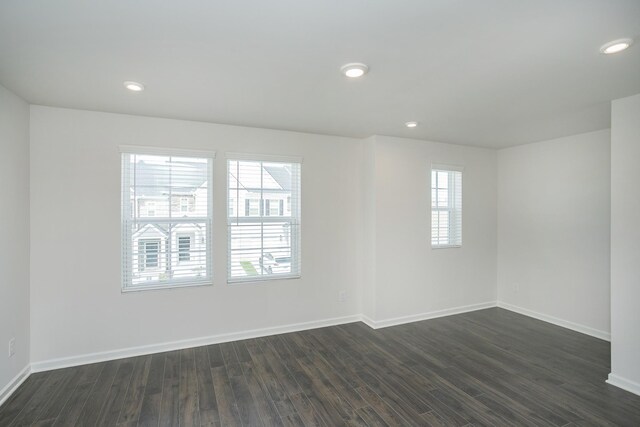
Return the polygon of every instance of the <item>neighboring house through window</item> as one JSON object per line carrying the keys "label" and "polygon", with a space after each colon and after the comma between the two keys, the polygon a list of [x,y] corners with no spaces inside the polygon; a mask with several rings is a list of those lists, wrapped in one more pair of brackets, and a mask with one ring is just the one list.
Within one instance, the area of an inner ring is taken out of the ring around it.
{"label": "neighboring house through window", "polygon": [[123,282],[122,287],[124,291],[210,284],[212,280],[211,263],[211,239],[212,207],[211,188],[213,153],[131,147],[122,147],[122,266]]}
{"label": "neighboring house through window", "polygon": [[[299,277],[301,269],[300,256],[300,232],[301,210],[300,202],[301,160],[268,156],[234,155],[229,153],[228,169],[228,282],[235,282]],[[245,207],[239,212],[231,208],[233,204]]]}
{"label": "neighboring house through window", "polygon": [[457,166],[441,165],[432,165],[431,176],[431,243],[433,248],[461,247],[462,243],[462,168]]}

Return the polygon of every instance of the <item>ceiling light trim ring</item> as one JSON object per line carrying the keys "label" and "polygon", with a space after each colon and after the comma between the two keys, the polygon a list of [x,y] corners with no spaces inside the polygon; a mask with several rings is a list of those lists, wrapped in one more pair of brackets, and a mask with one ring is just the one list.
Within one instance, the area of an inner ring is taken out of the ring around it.
{"label": "ceiling light trim ring", "polygon": [[369,68],[366,64],[362,63],[357,63],[349,63],[342,66],[340,70],[346,77],[352,78],[356,78],[361,77],[368,73]]}
{"label": "ceiling light trim ring", "polygon": [[606,55],[614,54],[625,50],[629,48],[633,43],[633,39],[629,38],[620,38],[622,39],[617,39],[609,42],[601,46],[600,52]]}
{"label": "ceiling light trim ring", "polygon": [[127,89],[133,92],[139,92],[144,91],[145,87],[142,83],[137,82],[133,81],[124,81],[123,83],[126,89]]}

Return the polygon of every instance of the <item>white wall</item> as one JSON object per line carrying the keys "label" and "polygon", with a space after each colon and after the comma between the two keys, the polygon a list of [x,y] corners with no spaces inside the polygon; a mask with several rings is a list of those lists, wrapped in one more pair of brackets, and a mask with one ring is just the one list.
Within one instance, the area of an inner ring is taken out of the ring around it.
{"label": "white wall", "polygon": [[376,319],[376,273],[377,267],[375,261],[375,242],[376,238],[375,227],[375,199],[376,195],[375,182],[375,136],[366,139],[361,143],[360,164],[360,188],[361,202],[360,229],[361,233],[359,241],[360,247],[360,263],[359,270],[361,275],[359,287],[361,302],[361,313],[371,320]]}
{"label": "white wall", "polygon": [[[23,101],[0,85],[0,237],[0,315],[0,402],[3,397],[2,390],[29,364],[29,106]],[[15,338],[15,355],[8,359],[8,343],[11,338]]]}
{"label": "white wall", "polygon": [[[31,110],[31,291],[32,361],[37,363],[47,360],[241,331],[359,314],[357,252],[360,195],[358,173],[361,141],[354,139],[162,119],[33,106]],[[138,145],[213,150],[219,152],[214,164],[214,286],[121,294],[120,288],[120,164],[119,145]],[[303,156],[302,179],[303,234],[302,239],[302,279],[231,285],[226,285],[226,168],[225,151]],[[338,304],[338,292],[347,291],[347,301]]]}
{"label": "white wall", "polygon": [[612,103],[611,178],[611,306],[612,372],[608,380],[614,384],[640,394],[640,165],[640,95],[617,100]]}
{"label": "white wall", "polygon": [[542,317],[547,316],[562,321],[564,325],[606,338],[610,331],[609,287],[610,159],[610,130],[603,130],[500,150],[498,156],[498,300]]}
{"label": "white wall", "polygon": [[[373,144],[373,177],[374,195],[371,201],[374,207],[372,214],[375,254],[373,262],[375,270],[374,290],[375,304],[374,320],[383,323],[426,317],[435,312],[496,302],[496,150],[389,137],[375,136]],[[463,184],[463,244],[461,248],[431,249],[430,211],[431,207],[430,170],[432,163],[464,165]]]}
{"label": "white wall", "polygon": [[[499,151],[375,135],[365,140],[45,107],[31,106],[31,361],[36,362],[243,331],[365,314],[379,326],[493,303],[497,300],[608,333],[609,132],[601,131]],[[119,145],[144,145],[218,151],[214,172],[214,264],[215,286],[120,294],[120,176]],[[303,156],[303,279],[233,285],[226,285],[226,174],[225,151]],[[456,249],[430,249],[430,163],[463,165],[463,247]],[[340,290],[349,296],[344,303],[337,302]]]}

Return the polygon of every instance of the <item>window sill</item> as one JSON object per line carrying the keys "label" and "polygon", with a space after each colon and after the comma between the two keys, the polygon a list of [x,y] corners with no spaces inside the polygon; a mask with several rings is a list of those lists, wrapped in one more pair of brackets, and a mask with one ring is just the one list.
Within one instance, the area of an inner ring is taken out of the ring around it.
{"label": "window sill", "polygon": [[213,286],[213,281],[207,281],[205,282],[188,282],[176,284],[163,284],[143,285],[124,287],[121,289],[121,293],[132,293],[146,291],[150,291],[167,290],[183,288],[198,287]]}
{"label": "window sill", "polygon": [[461,245],[439,245],[437,246],[431,246],[431,249],[449,249],[460,248],[463,246]]}
{"label": "window sill", "polygon": [[253,277],[244,279],[227,279],[227,284],[231,285],[246,284],[254,284],[284,280],[291,280],[300,279],[302,275],[282,275],[284,276],[269,277],[269,276],[262,278],[257,278]]}

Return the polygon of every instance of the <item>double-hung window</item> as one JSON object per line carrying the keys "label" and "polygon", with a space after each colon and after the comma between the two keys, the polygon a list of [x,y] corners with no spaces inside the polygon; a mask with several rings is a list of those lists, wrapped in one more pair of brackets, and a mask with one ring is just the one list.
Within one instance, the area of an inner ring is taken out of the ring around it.
{"label": "double-hung window", "polygon": [[213,153],[133,147],[122,147],[122,290],[126,291],[210,284],[212,280],[211,234],[212,216],[212,200],[211,193]]}
{"label": "double-hung window", "polygon": [[237,282],[300,277],[301,269],[300,256],[301,192],[301,160],[266,156],[255,157],[242,154],[228,154],[228,283]]}
{"label": "double-hung window", "polygon": [[432,165],[431,176],[431,244],[433,248],[461,247],[462,243],[462,168],[458,166],[438,165]]}

